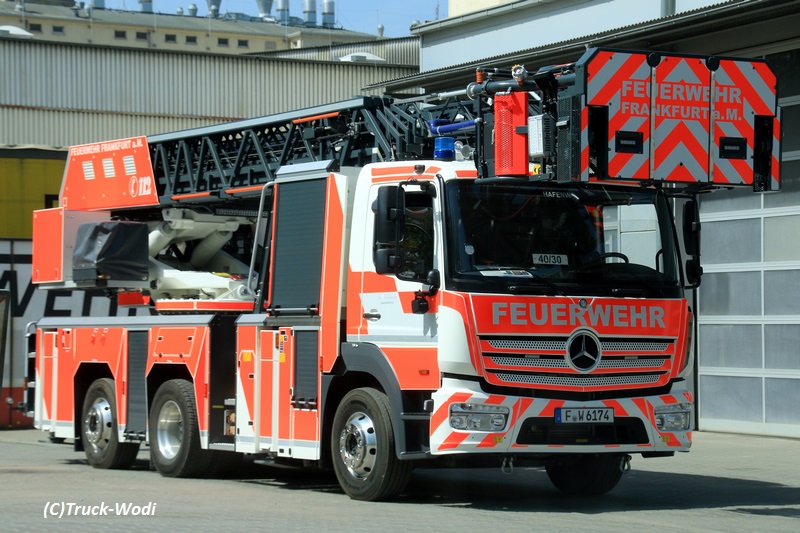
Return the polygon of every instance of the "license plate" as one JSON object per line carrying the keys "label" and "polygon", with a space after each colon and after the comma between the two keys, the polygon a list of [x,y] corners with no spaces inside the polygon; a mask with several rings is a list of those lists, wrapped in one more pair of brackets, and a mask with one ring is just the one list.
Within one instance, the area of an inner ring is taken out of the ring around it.
{"label": "license plate", "polygon": [[556,423],[565,424],[575,423],[576,424],[593,424],[614,423],[614,412],[612,408],[559,408],[555,410],[555,419]]}

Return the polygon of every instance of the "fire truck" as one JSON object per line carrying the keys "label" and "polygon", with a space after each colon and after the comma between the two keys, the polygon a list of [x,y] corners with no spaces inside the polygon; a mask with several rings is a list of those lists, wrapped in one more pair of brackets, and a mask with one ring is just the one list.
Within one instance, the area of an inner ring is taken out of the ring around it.
{"label": "fire truck", "polygon": [[45,290],[103,290],[120,305],[149,310],[131,317],[42,317],[32,334],[28,404],[36,426],[56,439],[70,439],[96,468],[128,468],[144,443],[158,472],[169,477],[207,476],[245,455],[261,461],[333,468],[344,493],[355,499],[382,501],[404,490],[414,467],[538,467],[566,494],[598,495],[614,488],[636,454],[649,459],[690,450],[693,423],[693,314],[686,292],[701,282],[698,194],[739,186],[759,192],[779,190],[780,121],[774,72],[761,60],[591,48],[577,61],[536,70],[481,68],[466,89],[406,98],[369,97],[197,129],[71,147],[58,207],[34,212],[32,281]]}

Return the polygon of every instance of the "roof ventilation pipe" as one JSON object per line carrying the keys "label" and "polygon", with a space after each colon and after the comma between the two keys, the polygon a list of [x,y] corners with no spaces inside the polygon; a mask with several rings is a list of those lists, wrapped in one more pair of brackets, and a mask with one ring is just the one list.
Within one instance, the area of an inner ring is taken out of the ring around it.
{"label": "roof ventilation pipe", "polygon": [[140,8],[140,12],[145,13],[153,13],[153,6],[152,1],[148,0],[139,0]]}
{"label": "roof ventilation pipe", "polygon": [[316,27],[316,0],[304,0],[304,25],[307,27]]}
{"label": "roof ventilation pipe", "polygon": [[335,4],[333,0],[325,0],[322,4],[322,27],[330,29],[334,28],[335,22]]}
{"label": "roof ventilation pipe", "polygon": [[271,17],[271,13],[273,2],[273,0],[256,0],[257,5],[259,13],[259,17],[263,19]]}
{"label": "roof ventilation pipe", "polygon": [[194,17],[198,16],[197,15],[198,9],[196,4],[191,4],[188,8],[188,12],[189,16]]}
{"label": "roof ventilation pipe", "polygon": [[220,12],[221,0],[207,0],[207,4],[209,11],[210,16],[213,18],[217,18]]}
{"label": "roof ventilation pipe", "polygon": [[277,18],[279,23],[283,25],[289,25],[290,21],[289,4],[289,0],[278,0],[276,11],[277,11]]}

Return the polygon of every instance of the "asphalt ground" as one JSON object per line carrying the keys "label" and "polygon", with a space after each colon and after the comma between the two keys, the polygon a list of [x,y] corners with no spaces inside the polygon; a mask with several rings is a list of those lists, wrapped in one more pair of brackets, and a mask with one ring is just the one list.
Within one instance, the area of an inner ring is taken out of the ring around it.
{"label": "asphalt ground", "polygon": [[395,501],[375,503],[352,501],[341,492],[332,473],[309,469],[286,469],[247,463],[229,479],[168,479],[150,470],[147,449],[142,450],[133,468],[122,472],[89,468],[82,453],[74,452],[70,444],[52,444],[45,433],[34,430],[0,431],[0,532],[49,531],[151,531],[155,532],[328,531],[441,531],[445,532],[502,531],[637,531],[800,532],[800,440],[699,432],[695,433],[693,451],[670,458],[644,459],[635,455],[630,470],[610,494],[596,498],[564,497],[551,485],[543,469],[516,468],[510,475],[497,469],[457,470],[417,469],[408,489]]}

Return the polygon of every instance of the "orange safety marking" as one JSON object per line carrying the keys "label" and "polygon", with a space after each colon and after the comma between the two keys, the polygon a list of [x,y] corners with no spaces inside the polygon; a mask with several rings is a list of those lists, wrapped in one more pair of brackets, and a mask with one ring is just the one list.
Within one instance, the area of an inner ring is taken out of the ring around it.
{"label": "orange safety marking", "polygon": [[440,375],[438,363],[438,349],[434,347],[384,347],[380,347],[393,369],[401,390],[434,390],[440,387]]}
{"label": "orange safety marking", "polygon": [[331,113],[320,114],[302,118],[293,120],[292,123],[295,124],[301,124],[319,120],[338,117],[340,113],[338,112],[329,112]]}
{"label": "orange safety marking", "polygon": [[[396,165],[398,166],[374,167],[371,170],[373,178],[386,176],[399,177],[414,177],[419,179],[422,176],[427,176],[427,179],[431,179],[435,178],[435,174],[441,171],[441,167],[431,165],[427,167],[422,175],[415,174],[415,165]],[[374,179],[373,182],[380,181]]]}
{"label": "orange safety marking", "polygon": [[172,201],[177,201],[189,199],[193,199],[212,196],[210,192],[207,191],[205,192],[189,193],[171,196]]}
{"label": "orange safety marking", "polygon": [[632,401],[640,410],[645,416],[652,426],[655,427],[655,422],[654,413],[651,405],[645,399],[641,398],[634,398]]}
{"label": "orange safety marking", "polygon": [[319,418],[317,410],[305,410],[293,409],[293,425],[292,438],[296,440],[305,440],[315,442],[319,440],[318,422]]}
{"label": "orange safety marking", "polygon": [[253,302],[241,301],[196,300],[161,300],[156,302],[155,307],[157,311],[253,311]]}
{"label": "orange safety marking", "polygon": [[[596,57],[592,59],[591,64],[593,67],[598,59],[608,61],[612,55],[620,56],[625,55],[629,56],[622,65],[618,66],[615,73],[599,91],[594,95],[588,105],[607,105],[622,86],[623,81],[631,79],[632,74],[646,62],[646,56],[643,54],[615,54],[612,52],[599,52]],[[593,79],[594,75],[590,72],[589,80]],[[600,67],[595,71],[600,73]]]}
{"label": "orange safety marking", "polygon": [[346,299],[347,335],[357,336],[362,332],[367,333],[367,320],[364,316],[365,310],[361,302],[361,281],[364,273],[353,271],[348,263],[347,278],[347,286],[351,289],[347,291]]}
{"label": "orange safety marking", "polygon": [[[275,246],[277,227],[277,209],[273,209],[271,216],[270,226],[271,230],[270,241],[270,265],[275,265]],[[264,303],[264,308],[267,308],[271,305],[274,291],[274,268],[270,268],[267,282],[268,284],[268,293]],[[277,183],[273,189],[273,205],[278,205],[278,198],[280,190],[280,185]]]}
{"label": "orange safety marking", "polygon": [[384,275],[369,271],[365,271],[361,273],[363,277],[363,293],[372,293],[397,292],[396,278],[391,275]]}
{"label": "orange safety marking", "polygon": [[320,357],[324,357],[322,364],[322,372],[329,372],[337,360],[340,337],[340,311],[345,302],[340,302],[342,291],[344,257],[344,238],[345,224],[340,187],[347,188],[344,176],[338,179],[330,175],[327,180],[325,209],[319,309],[320,318],[319,349]]}
{"label": "orange safety marking", "polygon": [[614,409],[615,416],[625,417],[629,416],[628,412],[627,412],[618,400],[603,400],[603,404]]}
{"label": "orange safety marking", "polygon": [[133,292],[117,292],[117,302],[119,306],[133,306],[150,305],[150,296],[139,292],[131,291]]}
{"label": "orange safety marking", "polygon": [[255,415],[255,399],[256,391],[255,376],[256,366],[258,363],[259,355],[257,349],[257,343],[258,329],[254,326],[241,326],[237,328],[237,360],[239,380],[244,396],[244,400],[251,416]]}
{"label": "orange safety marking", "polygon": [[660,399],[667,405],[678,404],[678,400],[672,395],[662,395],[664,396],[660,396]]}
{"label": "orange safety marking", "polygon": [[455,174],[457,178],[476,178],[477,176],[477,170],[465,170],[461,169],[463,170],[457,170],[456,169]]}
{"label": "orange safety marking", "polygon": [[469,435],[469,433],[463,433],[451,432],[438,447],[439,450],[452,449],[458,447]]}
{"label": "orange safety marking", "polygon": [[291,397],[292,383],[291,374],[294,367],[295,348],[294,342],[295,338],[292,332],[291,328],[281,328],[279,331],[287,337],[287,342],[283,342],[283,348],[286,356],[279,359],[278,372],[278,381],[279,381],[277,398],[278,436],[279,439],[291,439]]}
{"label": "orange safety marking", "polygon": [[33,211],[32,268],[31,277],[33,283],[52,282],[63,282],[63,263],[64,251],[63,240],[64,208],[58,208]]}
{"label": "orange safety marking", "polygon": [[245,193],[250,192],[259,192],[264,189],[265,185],[257,185],[253,186],[245,187],[226,189],[225,192],[232,195]]}
{"label": "orange safety marking", "polygon": [[566,402],[563,400],[550,400],[545,408],[541,412],[539,416],[543,416],[554,417],[556,408],[561,408]]}
{"label": "orange safety marking", "polygon": [[377,184],[378,183],[384,183],[406,181],[413,179],[420,181],[432,181],[435,179],[435,175],[425,173],[420,175],[416,174],[406,175],[395,175],[384,177],[379,177],[373,178],[372,182]]}
{"label": "orange safety marking", "polygon": [[[704,173],[708,175],[708,153],[706,147],[702,145],[693,133],[684,122],[679,122],[665,139],[657,144],[655,151],[656,167],[660,167],[664,162],[679,146],[683,146],[686,151],[690,153]],[[666,169],[662,168],[661,171],[668,171],[667,181],[690,182],[699,181],[692,174],[690,168],[686,165],[678,164],[674,168]]]}
{"label": "orange safety marking", "polygon": [[476,327],[473,314],[470,309],[470,303],[466,296],[460,294],[447,291],[442,291],[441,304],[457,312],[461,316],[465,326],[470,358],[472,364],[474,369],[482,374],[481,348],[478,344]]}
{"label": "orange safety marking", "polygon": [[590,159],[588,140],[588,106],[583,106],[581,112],[581,141],[582,147],[580,155],[580,174],[583,179],[588,178]]}
{"label": "orange safety marking", "polygon": [[[273,331],[260,331],[260,352],[258,353],[261,376],[261,386],[257,391],[257,400],[260,407],[259,421],[258,428],[259,436],[273,438],[274,385],[274,364],[275,356],[274,339],[281,334]],[[255,416],[255,411],[250,412]]]}

